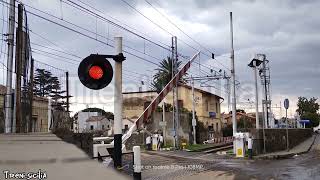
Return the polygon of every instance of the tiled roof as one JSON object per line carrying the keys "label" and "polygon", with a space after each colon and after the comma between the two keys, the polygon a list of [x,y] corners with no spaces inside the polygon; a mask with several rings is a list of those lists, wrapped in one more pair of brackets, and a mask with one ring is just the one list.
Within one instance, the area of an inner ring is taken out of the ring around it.
{"label": "tiled roof", "polygon": [[106,119],[106,117],[102,116],[93,116],[89,117],[86,121],[87,122],[95,122],[100,121],[104,119]]}

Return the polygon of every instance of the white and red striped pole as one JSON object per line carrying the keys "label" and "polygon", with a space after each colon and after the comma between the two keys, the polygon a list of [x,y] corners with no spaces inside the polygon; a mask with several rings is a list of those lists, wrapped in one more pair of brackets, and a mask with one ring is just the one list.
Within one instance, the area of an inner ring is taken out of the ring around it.
{"label": "white and red striped pole", "polygon": [[198,52],[190,59],[188,63],[186,63],[183,67],[171,80],[164,88],[159,94],[149,105],[139,117],[135,122],[136,123],[132,126],[130,128],[126,134],[122,137],[122,142],[125,142],[138,127],[139,129],[141,125],[148,119],[152,112],[156,109],[158,105],[164,98],[173,88],[176,83],[177,82],[178,82],[181,77],[186,74],[187,70],[190,68],[191,64],[196,57],[201,53],[199,52]]}

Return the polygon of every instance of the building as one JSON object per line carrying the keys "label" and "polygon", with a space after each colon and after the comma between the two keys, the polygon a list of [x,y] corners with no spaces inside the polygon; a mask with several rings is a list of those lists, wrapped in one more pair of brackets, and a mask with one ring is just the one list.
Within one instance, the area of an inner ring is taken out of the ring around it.
{"label": "building", "polygon": [[[244,123],[247,123],[247,127],[255,127],[256,124],[255,123],[256,118],[255,117],[255,113],[253,114],[247,113],[249,114],[242,112],[237,112],[236,114],[236,118],[237,124],[239,124],[241,119],[245,119],[247,121]],[[223,122],[225,126],[230,125],[232,125],[232,114],[222,114],[222,122]]]}
{"label": "building", "polygon": [[[236,114],[236,118],[237,122],[239,122],[241,118],[246,118],[250,121],[254,123],[255,123],[255,113],[253,114],[247,113],[249,114],[241,112],[237,112]],[[228,125],[232,125],[232,114],[223,114],[223,117],[221,118],[225,119],[222,121]]]}
{"label": "building", "polygon": [[[44,97],[40,97],[34,96],[33,99],[32,113],[31,130],[33,132],[46,132],[50,131],[50,125],[51,119],[50,114],[51,108],[49,103],[49,99]],[[4,126],[4,117],[5,111],[4,106],[4,102],[6,91],[6,87],[2,85],[0,85],[0,132],[3,132]]]}
{"label": "building", "polygon": [[123,95],[123,118],[126,119],[137,119],[139,115],[143,113],[144,110],[158,94],[156,91],[141,91],[139,92],[124,92]]}
{"label": "building", "polygon": [[98,112],[84,112],[80,111],[80,113],[79,111],[74,122],[74,132],[81,133],[85,131],[86,129],[86,120],[93,116],[98,116]]}
{"label": "building", "polygon": [[[221,103],[220,101],[222,98],[216,95],[206,91],[194,87],[195,99],[195,109],[198,120],[204,124],[204,125],[211,133],[216,135],[220,133],[222,124],[221,121],[221,111],[220,107]],[[158,94],[156,91],[141,91],[139,92],[127,92],[123,93],[123,117],[126,118],[133,119],[133,120],[138,118],[138,116],[142,114],[144,110]],[[178,106],[186,109],[191,112],[192,110],[192,88],[187,85],[179,85],[178,90]],[[167,95],[163,101],[167,104],[173,104],[173,96],[172,92]]]}
{"label": "building", "polygon": [[124,133],[134,124],[134,120],[133,119],[125,118],[124,118],[122,122],[122,132]]}
{"label": "building", "polygon": [[86,126],[85,130],[87,131],[102,130],[111,131],[112,129],[113,124],[112,120],[110,120],[103,116],[91,116],[84,122],[86,122]]}
{"label": "building", "polygon": [[[223,98],[207,91],[201,90],[203,89],[194,88],[195,108],[196,114],[198,118],[199,121],[203,123],[206,128],[210,131],[211,136],[213,136],[213,134],[218,135],[221,131],[222,124],[221,121],[221,101]],[[192,111],[192,87],[187,85],[183,85],[181,84],[178,88],[178,101],[179,106],[185,108],[190,111]],[[166,103],[172,104],[173,100],[173,94],[169,93],[164,100],[165,104]]]}

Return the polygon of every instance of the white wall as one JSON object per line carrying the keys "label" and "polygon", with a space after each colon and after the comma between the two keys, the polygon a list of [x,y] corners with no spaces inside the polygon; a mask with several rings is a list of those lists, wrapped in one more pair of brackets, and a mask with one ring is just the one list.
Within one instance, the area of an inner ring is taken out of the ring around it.
{"label": "white wall", "polygon": [[86,121],[89,117],[93,116],[97,116],[98,114],[98,112],[79,112],[78,115],[78,132],[80,133],[84,131],[86,127]]}

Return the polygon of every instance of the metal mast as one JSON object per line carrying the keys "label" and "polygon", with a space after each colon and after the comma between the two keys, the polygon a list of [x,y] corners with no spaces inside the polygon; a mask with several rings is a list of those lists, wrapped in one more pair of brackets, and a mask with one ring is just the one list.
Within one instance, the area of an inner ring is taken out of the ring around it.
{"label": "metal mast", "polygon": [[270,73],[269,62],[266,58],[266,55],[264,54],[257,54],[257,58],[263,61],[262,63],[262,67],[259,70],[259,74],[261,79],[261,83],[263,88],[263,98],[262,103],[264,114],[264,119],[265,127],[272,127],[270,126],[274,123],[271,123],[271,119],[270,117],[272,113],[271,110],[271,100],[270,81]]}
{"label": "metal mast", "polygon": [[230,27],[231,45],[231,80],[232,84],[231,88],[232,100],[232,116],[233,132],[233,136],[237,133],[237,129],[236,112],[236,99],[235,86],[236,88],[235,79],[235,73],[234,56],[233,38],[233,25],[232,12],[230,12]]}

